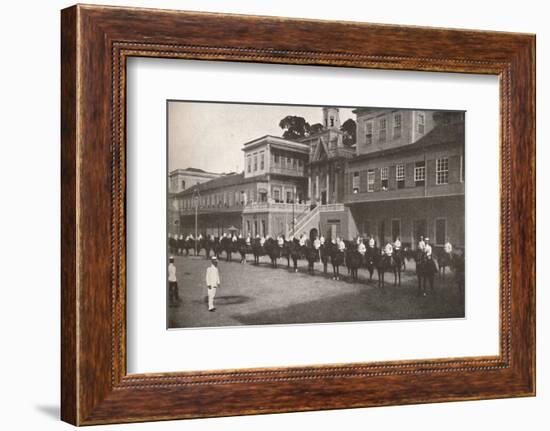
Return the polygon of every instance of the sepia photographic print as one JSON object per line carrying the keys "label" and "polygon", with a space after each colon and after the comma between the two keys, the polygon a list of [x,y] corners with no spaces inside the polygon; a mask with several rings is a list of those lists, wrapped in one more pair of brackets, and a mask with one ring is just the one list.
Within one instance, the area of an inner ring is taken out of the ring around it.
{"label": "sepia photographic print", "polygon": [[312,106],[168,100],[167,105],[167,328],[229,327],[247,325],[274,325],[454,318],[465,318],[465,112],[417,108]]}

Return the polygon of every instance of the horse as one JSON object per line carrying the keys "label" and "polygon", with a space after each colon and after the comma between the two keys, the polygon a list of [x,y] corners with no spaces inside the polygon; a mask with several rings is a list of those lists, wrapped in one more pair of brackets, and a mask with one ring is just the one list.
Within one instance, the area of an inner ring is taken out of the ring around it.
{"label": "horse", "polygon": [[367,246],[365,256],[365,266],[369,273],[369,281],[372,281],[374,270],[376,266],[376,262],[380,253],[378,248],[376,246],[370,247],[372,246]]}
{"label": "horse", "polygon": [[445,271],[447,267],[451,270],[453,263],[453,256],[452,252],[449,253],[443,250],[439,255],[437,260],[439,268],[439,276],[440,278],[445,276]]}
{"label": "horse", "polygon": [[428,283],[430,287],[430,291],[434,291],[434,277],[437,272],[436,264],[431,256],[427,256],[425,252],[421,250],[418,250],[415,257],[416,265],[416,271],[418,282],[418,295],[422,292],[425,297],[426,295],[426,286]]}
{"label": "horse", "polygon": [[301,247],[298,239],[294,238],[295,239],[290,240],[288,244],[288,253],[293,262],[293,266],[294,272],[298,272],[298,261],[300,258],[302,254],[302,247]]}
{"label": "horse", "polygon": [[264,255],[265,255],[265,249],[264,245],[262,245],[260,238],[255,238],[252,242],[252,251],[254,258],[254,264],[257,265],[260,263],[260,257]]}
{"label": "horse", "polygon": [[183,250],[185,250],[186,254],[186,256],[189,256],[189,250],[195,250],[195,240],[190,238],[186,239],[185,239],[183,243]]}
{"label": "horse", "polygon": [[237,247],[239,254],[240,252],[241,258],[240,263],[243,264],[247,263],[246,262],[246,257],[247,253],[251,253],[251,242],[249,245],[244,238],[239,238],[237,242]]}
{"label": "horse", "polygon": [[266,240],[265,247],[267,253],[270,258],[272,267],[277,269],[277,259],[281,257],[283,245],[278,243],[277,239],[270,238]]}
{"label": "horse", "polygon": [[168,240],[168,245],[169,253],[172,255],[177,254],[177,240],[176,238],[169,235]]}
{"label": "horse", "polygon": [[394,286],[398,284],[401,285],[401,263],[392,253],[391,255],[385,254],[379,254],[375,264],[377,269],[378,275],[378,287],[385,287],[385,272],[393,272],[394,276]]}
{"label": "horse", "polygon": [[347,249],[345,258],[346,260],[346,265],[349,270],[351,275],[351,279],[354,283],[358,281],[358,270],[362,263],[363,257],[356,247],[351,247]]}
{"label": "horse", "polygon": [[339,250],[336,245],[337,244],[332,244],[331,261],[331,263],[333,267],[333,280],[339,280],[340,278],[340,271],[339,267],[344,264],[345,258],[345,254],[343,250]]}
{"label": "horse", "polygon": [[465,283],[465,260],[463,254],[454,254],[451,263],[451,267],[454,272],[454,278],[457,288],[459,292],[460,299],[463,299],[464,295]]}
{"label": "horse", "polygon": [[210,237],[205,235],[204,237],[199,240],[198,247],[199,253],[201,249],[205,249],[205,259],[209,259],[210,257],[210,252],[213,248],[214,242]]}
{"label": "horse", "polygon": [[307,241],[309,242],[304,247],[304,252],[306,259],[308,262],[308,272],[310,275],[314,275],[314,263],[319,260],[319,252],[311,243],[311,241]]}
{"label": "horse", "polygon": [[329,245],[329,243],[325,242],[321,245],[321,246],[319,250],[320,254],[320,259],[323,265],[323,270],[324,274],[327,274],[328,270],[328,263],[331,257],[331,251]]}
{"label": "horse", "polygon": [[233,239],[227,236],[221,239],[221,244],[222,248],[226,255],[226,261],[231,263],[232,259],[232,253],[237,251],[236,242],[238,241],[233,241]]}

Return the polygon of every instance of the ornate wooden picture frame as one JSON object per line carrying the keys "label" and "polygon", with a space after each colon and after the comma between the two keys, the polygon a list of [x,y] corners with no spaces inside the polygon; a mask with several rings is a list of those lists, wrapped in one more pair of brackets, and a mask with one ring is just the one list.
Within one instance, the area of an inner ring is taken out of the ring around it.
{"label": "ornate wooden picture frame", "polygon": [[[62,57],[61,127],[62,209],[62,311],[61,416],[64,421],[78,425],[330,409],[525,396],[535,395],[535,35],[340,22],[78,5],[62,11],[61,41]],[[254,369],[146,374],[126,373],[126,234],[125,230],[126,156],[126,60],[132,56],[303,65],[325,65],[360,68],[470,73],[498,75],[500,84],[500,125],[501,183],[500,206],[500,354],[495,356]]]}

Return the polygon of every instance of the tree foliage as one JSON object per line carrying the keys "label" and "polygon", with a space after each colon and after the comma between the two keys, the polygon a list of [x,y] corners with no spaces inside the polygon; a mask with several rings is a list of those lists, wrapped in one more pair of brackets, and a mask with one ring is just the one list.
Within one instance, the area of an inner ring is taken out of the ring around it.
{"label": "tree foliage", "polygon": [[302,117],[289,115],[282,119],[279,123],[279,127],[284,130],[283,134],[283,138],[291,140],[299,139],[305,137],[309,135],[310,126],[308,122]]}
{"label": "tree foliage", "polygon": [[346,146],[350,146],[356,143],[356,122],[350,118],[344,122],[341,127],[340,130],[344,133],[343,138],[343,144]]}

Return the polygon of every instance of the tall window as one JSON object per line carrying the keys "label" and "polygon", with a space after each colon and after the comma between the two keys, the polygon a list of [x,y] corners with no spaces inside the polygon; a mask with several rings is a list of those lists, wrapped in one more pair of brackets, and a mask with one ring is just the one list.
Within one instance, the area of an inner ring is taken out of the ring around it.
{"label": "tall window", "polygon": [[386,141],[386,118],[381,118],[379,121],[379,141],[384,142]]}
{"label": "tall window", "polygon": [[419,112],[417,115],[417,130],[419,134],[424,134],[425,130],[425,114]]}
{"label": "tall window", "polygon": [[330,127],[334,127],[334,117],[330,117]]}
{"label": "tall window", "polygon": [[251,173],[251,157],[249,154],[247,157],[247,172],[250,173]]}
{"label": "tall window", "polygon": [[273,197],[275,201],[275,202],[279,202],[280,200],[280,190],[278,189],[274,189],[273,192]]}
{"label": "tall window", "polygon": [[444,245],[446,241],[447,233],[447,226],[446,219],[436,219],[435,234],[435,244],[440,245]]}
{"label": "tall window", "polygon": [[425,183],[425,163],[424,161],[420,161],[415,163],[414,177],[415,185],[418,186],[423,186]]}
{"label": "tall window", "polygon": [[389,173],[389,169],[388,167],[384,167],[382,168],[381,169],[381,186],[382,190],[388,190],[388,183]]}
{"label": "tall window", "polygon": [[359,172],[355,172],[353,173],[352,186],[352,192],[355,194],[359,192]]}
{"label": "tall window", "polygon": [[392,240],[394,240],[399,237],[401,236],[400,227],[401,229],[401,224],[399,219],[392,219],[391,223],[391,227],[392,233],[391,232],[392,238]]}
{"label": "tall window", "polygon": [[184,190],[186,186],[186,184],[185,180],[182,180],[181,183],[181,189]]}
{"label": "tall window", "polygon": [[436,184],[438,185],[447,184],[448,182],[448,159],[447,157],[443,157],[436,160]]}
{"label": "tall window", "polygon": [[277,164],[279,163],[279,156],[276,152],[274,155],[274,163]]}
{"label": "tall window", "polygon": [[260,152],[260,170],[264,170],[265,165],[264,158],[264,152]]}
{"label": "tall window", "polygon": [[395,113],[393,117],[393,137],[396,138],[402,137],[401,136],[402,118],[401,113]]}
{"label": "tall window", "polygon": [[254,172],[256,172],[258,168],[258,163],[257,154],[254,154]]}
{"label": "tall window", "polygon": [[367,171],[367,191],[370,192],[374,192],[375,175],[375,171],[372,169],[371,169]]}
{"label": "tall window", "polygon": [[404,188],[405,184],[405,168],[404,164],[400,164],[396,165],[396,179],[398,188]]}
{"label": "tall window", "polygon": [[373,124],[370,120],[369,122],[366,122],[366,144],[368,145],[372,144],[373,132]]}
{"label": "tall window", "polygon": [[250,220],[247,220],[246,223],[247,230],[247,234],[251,234],[251,230],[249,229],[251,229]]}

